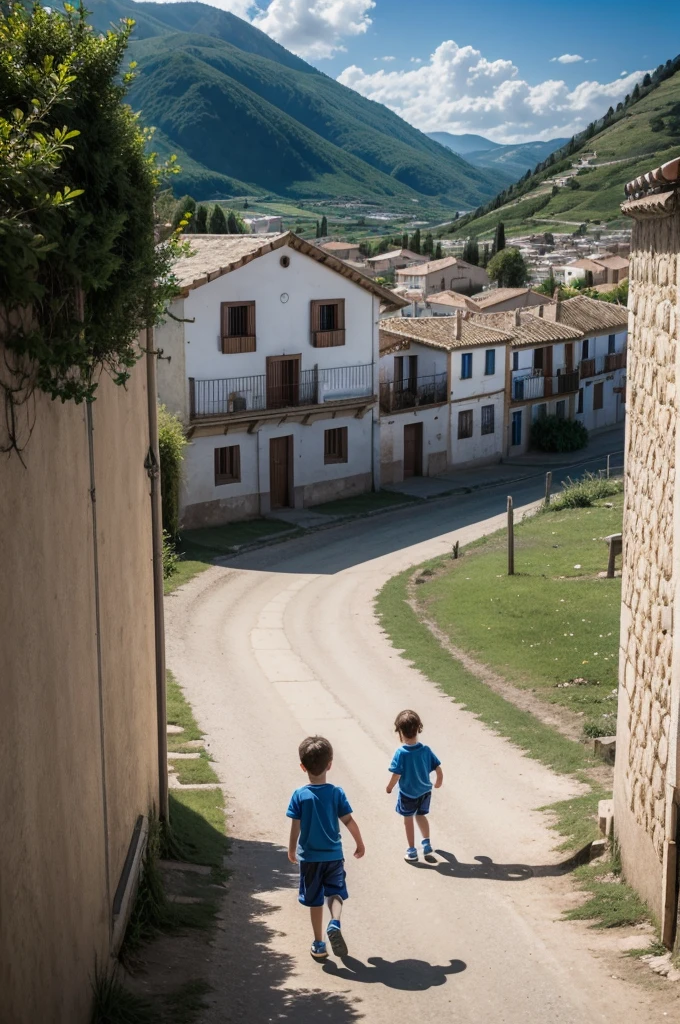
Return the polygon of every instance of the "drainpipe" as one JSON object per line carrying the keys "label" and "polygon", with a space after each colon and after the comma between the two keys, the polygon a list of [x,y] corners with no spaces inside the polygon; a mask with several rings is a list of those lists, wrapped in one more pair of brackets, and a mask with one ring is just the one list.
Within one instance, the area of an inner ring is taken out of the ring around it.
{"label": "drainpipe", "polygon": [[163,594],[163,570],[162,549],[163,543],[157,410],[156,352],[154,348],[153,328],[149,326],[146,330],[146,353],[149,447],[145,465],[150,481],[153,570],[155,660],[156,670],[156,688],[159,786],[159,817],[161,821],[169,821],[167,758],[166,675]]}

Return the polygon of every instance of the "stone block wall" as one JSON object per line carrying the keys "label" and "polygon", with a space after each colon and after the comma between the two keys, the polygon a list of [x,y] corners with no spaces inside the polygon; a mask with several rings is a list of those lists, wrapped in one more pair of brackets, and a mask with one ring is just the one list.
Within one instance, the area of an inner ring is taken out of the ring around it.
{"label": "stone block wall", "polygon": [[680,686],[680,657],[675,650],[674,617],[680,632],[680,606],[678,602],[680,542],[680,496],[676,492],[679,397],[677,393],[678,333],[680,314],[680,217],[674,197],[657,209],[644,201],[627,203],[624,211],[634,218],[630,275],[625,491],[623,535],[623,576],[619,680],[619,705],[615,791],[615,825],[626,877],[638,889],[660,919],[663,915],[666,895],[665,874],[669,843],[676,839],[675,791],[678,784],[678,693]]}

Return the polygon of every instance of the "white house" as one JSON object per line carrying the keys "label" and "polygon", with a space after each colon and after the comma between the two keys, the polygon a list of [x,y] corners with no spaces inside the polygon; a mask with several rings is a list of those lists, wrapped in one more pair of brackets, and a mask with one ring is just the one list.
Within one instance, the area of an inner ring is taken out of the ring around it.
{"label": "white house", "polygon": [[367,265],[377,274],[381,274],[387,272],[403,268],[411,265],[415,265],[422,262],[421,256],[405,248],[401,248],[387,252],[371,257],[366,260]]}
{"label": "white house", "polygon": [[398,284],[405,286],[408,290],[421,291],[423,296],[448,290],[469,294],[477,292],[489,284],[489,277],[484,269],[468,263],[457,257],[446,257],[407,267],[395,272]]}
{"label": "white house", "polygon": [[410,476],[439,474],[452,466],[499,460],[502,455],[506,365],[506,350],[512,335],[458,314],[448,317],[409,319],[394,317],[380,322],[380,416],[381,476],[383,483],[397,483]]}
{"label": "white house", "polygon": [[402,301],[334,257],[291,233],[276,236],[230,235],[191,236],[192,255],[174,267],[181,291],[169,309],[174,316],[156,330],[156,345],[163,350],[158,369],[159,399],[185,423],[190,441],[185,457],[181,504],[181,524],[188,529],[261,515],[280,507],[301,507],[379,487],[377,382],[373,367],[377,361],[379,305],[384,302],[397,310]]}

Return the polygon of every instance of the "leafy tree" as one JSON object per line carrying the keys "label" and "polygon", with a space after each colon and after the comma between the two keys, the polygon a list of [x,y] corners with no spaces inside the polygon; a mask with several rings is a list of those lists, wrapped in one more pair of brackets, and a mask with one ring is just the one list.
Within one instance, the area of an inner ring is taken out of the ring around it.
{"label": "leafy tree", "polygon": [[197,233],[203,234],[207,233],[208,217],[208,211],[207,207],[201,204],[197,209],[195,219],[193,222],[193,230]]}
{"label": "leafy tree", "polygon": [[218,234],[227,233],[227,220],[221,207],[217,204],[215,204],[210,214],[208,225],[208,232],[211,234]]}
{"label": "leafy tree", "polygon": [[531,428],[531,446],[540,450],[551,452],[569,452],[584,448],[588,441],[588,431],[579,421],[570,419],[561,419],[555,416],[547,416],[537,419]]}
{"label": "leafy tree", "polygon": [[189,233],[194,231],[195,227],[193,222],[196,214],[196,202],[191,196],[186,195],[176,202],[171,222],[173,232],[178,229],[182,221],[186,222],[183,228],[184,233]]}
{"label": "leafy tree", "polygon": [[652,132],[657,133],[663,131],[665,127],[664,119],[660,115],[650,119],[649,125]]}
{"label": "leafy tree", "polygon": [[173,543],[176,539],[178,531],[179,495],[181,476],[181,466],[187,441],[181,422],[178,417],[170,413],[164,405],[159,405],[158,410],[158,427],[161,486],[162,525]]}
{"label": "leafy tree", "polygon": [[548,245],[554,245],[555,241],[554,234],[548,231],[549,232],[544,232],[543,236],[544,242]]}
{"label": "leafy tree", "polygon": [[328,223],[326,215],[323,214],[320,227],[320,233],[321,237],[326,237],[328,234]]}
{"label": "leafy tree", "polygon": [[441,241],[438,241],[435,246],[434,259],[437,260],[442,258],[442,246]]}
{"label": "leafy tree", "polygon": [[649,73],[645,73],[642,83],[642,86],[646,88],[647,87],[651,86],[652,82],[652,81],[651,77]]}
{"label": "leafy tree", "polygon": [[520,287],[526,284],[528,279],[528,268],[519,250],[515,248],[506,248],[495,254],[488,264],[487,271],[491,279],[497,281],[500,287]]}
{"label": "leafy tree", "polygon": [[618,113],[624,110],[624,105],[622,101],[617,104],[616,111]]}
{"label": "leafy tree", "polygon": [[495,238],[495,252],[497,253],[505,248],[505,231],[503,222],[499,221],[496,227]]}
{"label": "leafy tree", "polygon": [[422,249],[423,253],[431,257],[434,252],[434,244],[433,237],[431,232],[427,232],[424,240]]}
{"label": "leafy tree", "polygon": [[[67,5],[62,11],[7,1],[0,6],[0,291],[4,312],[3,340],[8,352],[2,384],[7,422],[12,422],[15,406],[36,386],[54,398],[78,402],[94,400],[102,370],[123,386],[140,353],[137,339],[141,330],[161,317],[172,291],[171,266],[177,256],[176,235],[157,244],[154,205],[164,171],[145,150],[146,136],[124,98],[133,73],[121,73],[132,22],[101,37],[90,30],[84,12]],[[11,426],[8,449],[18,449],[19,441]],[[19,315],[30,308],[31,318]]]}

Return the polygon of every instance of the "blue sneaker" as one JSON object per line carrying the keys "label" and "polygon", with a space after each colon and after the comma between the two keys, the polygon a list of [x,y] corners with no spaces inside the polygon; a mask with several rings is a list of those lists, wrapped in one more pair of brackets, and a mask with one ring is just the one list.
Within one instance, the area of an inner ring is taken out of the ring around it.
{"label": "blue sneaker", "polygon": [[416,848],[408,848],[404,858],[407,861],[412,862],[418,860],[418,853]]}
{"label": "blue sneaker", "polygon": [[341,958],[348,955],[348,948],[341,931],[341,925],[339,920],[333,918],[330,922],[327,928],[327,935],[334,954]]}
{"label": "blue sneaker", "polygon": [[422,840],[423,853],[425,856],[433,854],[433,851],[430,840],[429,838]]}
{"label": "blue sneaker", "polygon": [[328,958],[328,954],[325,941],[319,940],[314,940],[311,947],[311,954],[314,959],[319,960],[324,960]]}

